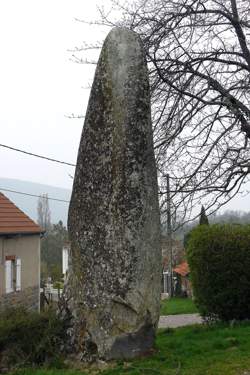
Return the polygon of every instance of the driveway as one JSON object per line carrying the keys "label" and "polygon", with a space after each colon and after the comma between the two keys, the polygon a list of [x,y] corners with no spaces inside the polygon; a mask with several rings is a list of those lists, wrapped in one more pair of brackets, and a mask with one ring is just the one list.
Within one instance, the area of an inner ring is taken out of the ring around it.
{"label": "driveway", "polygon": [[158,328],[173,328],[180,327],[188,325],[197,324],[201,324],[202,320],[199,314],[181,314],[179,315],[175,315],[161,316],[159,322]]}

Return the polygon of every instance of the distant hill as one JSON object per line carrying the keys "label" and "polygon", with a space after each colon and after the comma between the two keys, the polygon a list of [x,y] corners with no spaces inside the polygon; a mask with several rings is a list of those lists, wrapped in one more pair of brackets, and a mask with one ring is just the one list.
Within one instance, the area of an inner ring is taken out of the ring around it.
{"label": "distant hill", "polygon": [[[54,198],[65,200],[70,200],[71,190],[67,189],[25,181],[13,179],[3,178],[0,177],[0,192],[4,194],[14,203],[29,216],[36,221],[37,219],[37,206],[38,198],[34,197],[27,196],[5,191],[1,189],[9,189],[36,195],[39,195],[47,193],[49,197]],[[49,205],[51,212],[51,222],[56,223],[60,220],[62,220],[65,226],[67,222],[68,206],[70,206],[66,203],[49,200]]]}

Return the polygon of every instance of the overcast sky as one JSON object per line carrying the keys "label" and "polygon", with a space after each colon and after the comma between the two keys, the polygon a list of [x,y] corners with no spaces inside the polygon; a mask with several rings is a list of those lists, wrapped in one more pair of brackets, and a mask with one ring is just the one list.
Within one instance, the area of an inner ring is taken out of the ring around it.
{"label": "overcast sky", "polygon": [[[94,0],[90,1],[76,0],[9,0],[0,2],[0,32],[1,38],[0,87],[1,110],[0,114],[1,132],[0,143],[32,152],[74,163],[76,158],[83,120],[71,120],[65,117],[72,113],[84,115],[90,90],[82,89],[92,82],[94,66],[76,64],[70,61],[71,54],[68,50],[81,45],[84,40],[90,42],[104,38],[109,29],[101,30],[96,27],[83,24],[75,21],[75,17],[87,20],[93,20],[98,18],[96,4],[101,5],[102,1]],[[74,169],[23,155],[0,147],[0,156],[1,160],[0,177],[14,178],[63,187],[70,188],[72,181],[68,175],[73,173]]]}
{"label": "overcast sky", "polygon": [[[9,0],[0,2],[0,33],[1,37],[0,88],[1,109],[0,114],[1,132],[0,143],[75,164],[83,122],[83,119],[69,119],[65,116],[72,114],[84,114],[87,106],[89,91],[85,87],[92,82],[94,71],[94,66],[77,64],[70,61],[71,55],[70,49],[81,45],[83,41],[92,42],[104,39],[109,30],[76,22],[75,18],[93,21],[99,17],[96,5],[108,5],[108,0],[94,0],[90,1],[76,0]],[[14,178],[66,188],[71,188],[72,180],[68,175],[74,173],[74,168],[64,166],[23,155],[0,147],[0,177]],[[249,210],[245,203],[247,198],[238,197],[225,208]]]}

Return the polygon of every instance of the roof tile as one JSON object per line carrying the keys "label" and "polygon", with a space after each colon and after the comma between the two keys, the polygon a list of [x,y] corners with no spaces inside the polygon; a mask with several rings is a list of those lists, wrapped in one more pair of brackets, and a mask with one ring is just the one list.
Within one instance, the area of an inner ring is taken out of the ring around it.
{"label": "roof tile", "polygon": [[7,198],[4,194],[0,193],[0,234],[16,234],[39,233],[43,232],[42,228],[32,220],[25,214],[12,202]]}
{"label": "roof tile", "polygon": [[176,266],[173,270],[173,271],[182,276],[187,276],[190,272],[189,266],[187,262],[184,262]]}

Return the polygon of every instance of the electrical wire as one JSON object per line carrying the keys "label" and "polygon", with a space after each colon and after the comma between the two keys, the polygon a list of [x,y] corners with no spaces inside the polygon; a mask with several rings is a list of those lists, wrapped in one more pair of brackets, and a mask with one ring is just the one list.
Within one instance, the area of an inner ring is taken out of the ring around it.
{"label": "electrical wire", "polygon": [[[38,195],[27,193],[14,190],[3,188],[0,187],[0,191],[5,191],[14,193],[22,195],[34,197],[39,198],[43,195],[41,194],[42,195]],[[57,201],[59,202],[70,203],[70,201],[55,198],[47,197],[49,201],[50,200]]]}
{"label": "electrical wire", "polygon": [[47,160],[49,161],[58,163],[74,167],[76,166],[75,164],[66,162],[59,160],[51,158],[41,155],[36,154],[23,150],[12,147],[7,145],[1,144],[0,143],[0,147],[7,148],[5,149],[10,149],[10,150],[18,152],[23,153],[30,156],[36,157]]}

